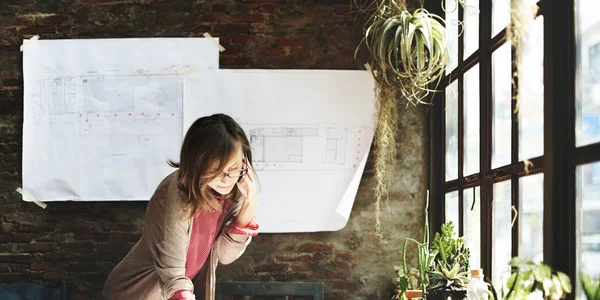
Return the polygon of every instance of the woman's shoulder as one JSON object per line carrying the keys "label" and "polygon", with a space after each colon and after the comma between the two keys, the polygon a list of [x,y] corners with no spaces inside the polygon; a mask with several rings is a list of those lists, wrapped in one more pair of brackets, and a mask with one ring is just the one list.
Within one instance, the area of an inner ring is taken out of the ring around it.
{"label": "woman's shoulder", "polygon": [[183,202],[183,193],[179,187],[179,174],[178,170],[176,170],[166,176],[158,185],[151,200],[156,200],[162,202]]}

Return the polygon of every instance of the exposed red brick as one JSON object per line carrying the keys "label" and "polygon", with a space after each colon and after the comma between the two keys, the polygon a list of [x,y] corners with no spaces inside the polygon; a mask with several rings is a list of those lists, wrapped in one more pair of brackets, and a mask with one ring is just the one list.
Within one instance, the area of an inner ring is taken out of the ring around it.
{"label": "exposed red brick", "polygon": [[209,15],[207,16],[201,16],[199,20],[199,22],[212,22],[210,23],[217,22],[226,22],[228,21],[228,17],[224,16]]}
{"label": "exposed red brick", "polygon": [[24,264],[11,264],[10,267],[11,272],[14,273],[27,273],[28,267],[28,265]]}
{"label": "exposed red brick", "polygon": [[256,14],[240,14],[236,15],[232,15],[231,17],[231,21],[235,23],[259,23],[264,21],[264,17],[262,15]]}
{"label": "exposed red brick", "polygon": [[227,12],[227,5],[223,4],[212,4],[211,9],[212,12],[215,13],[223,13]]}
{"label": "exposed red brick", "polygon": [[250,36],[246,35],[240,35],[236,36],[232,36],[231,39],[232,43],[237,44],[242,44],[248,42],[250,38]]}
{"label": "exposed red brick", "polygon": [[261,54],[265,55],[274,56],[281,56],[285,55],[285,51],[283,48],[279,47],[275,48],[268,48],[261,51]]}
{"label": "exposed red brick", "polygon": [[335,253],[335,256],[340,259],[345,260],[354,260],[359,258],[358,254],[349,253],[345,252],[339,252]]}
{"label": "exposed red brick", "polygon": [[140,239],[141,235],[136,233],[131,234],[127,233],[117,233],[114,235],[116,241],[125,241],[136,242]]}
{"label": "exposed red brick", "polygon": [[[23,233],[16,233],[14,234],[0,234],[0,243],[9,242],[20,242],[18,243],[26,242],[30,242],[32,237],[31,234]],[[4,157],[0,157],[1,160]]]}
{"label": "exposed red brick", "polygon": [[330,251],[334,249],[334,245],[333,244],[319,243],[306,243],[299,246],[298,246],[297,250],[300,252],[309,252],[326,251]]}
{"label": "exposed red brick", "polygon": [[46,281],[56,281],[61,280],[66,278],[65,274],[64,273],[54,272],[44,272],[42,278]]}
{"label": "exposed red brick", "polygon": [[67,21],[70,18],[66,15],[54,15],[52,16],[47,16],[42,18],[38,18],[37,17],[36,22],[41,25],[59,25]]}
{"label": "exposed red brick", "polygon": [[49,271],[53,268],[50,267],[50,265],[43,263],[33,263],[31,264],[30,265],[30,270],[35,271]]}
{"label": "exposed red brick", "polygon": [[275,8],[275,5],[269,4],[262,4],[264,5],[259,5],[259,12],[270,13],[274,12]]}
{"label": "exposed red brick", "polygon": [[22,223],[18,225],[18,231],[21,232],[42,232],[51,231],[53,230],[53,226],[49,224],[45,223],[32,224]]}
{"label": "exposed red brick", "polygon": [[276,40],[276,45],[281,46],[303,46],[304,44],[304,39],[300,37],[286,37]]}
{"label": "exposed red brick", "polygon": [[51,243],[38,243],[34,244],[20,244],[17,246],[20,253],[30,253],[47,252],[51,252],[56,250],[56,248],[55,244]]}
{"label": "exposed red brick", "polygon": [[305,255],[293,255],[277,256],[275,257],[277,261],[290,262],[302,261],[304,262],[309,261],[313,258],[309,255],[303,254]]}
{"label": "exposed red brick", "polygon": [[228,34],[226,35],[235,34],[246,34],[250,33],[250,25],[248,24],[217,24],[212,26],[215,33],[216,34]]}
{"label": "exposed red brick", "polygon": [[312,268],[309,266],[305,264],[301,264],[303,265],[292,265],[291,268],[292,272],[307,272],[312,271]]}
{"label": "exposed red brick", "polygon": [[288,269],[288,264],[283,264],[271,263],[269,264],[264,264],[255,266],[254,269],[257,272],[282,272]]}
{"label": "exposed red brick", "polygon": [[9,265],[7,264],[0,264],[0,273],[9,273],[10,271]]}
{"label": "exposed red brick", "polygon": [[3,273],[2,273],[0,273],[0,283],[11,283],[16,282],[23,281],[27,280],[29,276],[26,274]]}
{"label": "exposed red brick", "polygon": [[346,278],[346,274],[337,272],[338,273],[332,272],[328,272],[330,273],[317,273],[313,274],[314,278],[319,279],[344,279]]}

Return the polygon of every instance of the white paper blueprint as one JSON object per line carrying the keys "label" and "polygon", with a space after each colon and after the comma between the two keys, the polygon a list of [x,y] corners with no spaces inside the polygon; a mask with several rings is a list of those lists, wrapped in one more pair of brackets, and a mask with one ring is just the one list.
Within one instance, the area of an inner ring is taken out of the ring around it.
{"label": "white paper blueprint", "polygon": [[217,113],[227,113],[241,124],[252,144],[254,165],[258,174],[261,187],[259,204],[256,215],[261,227],[261,232],[310,232],[339,230],[346,225],[352,208],[372,140],[375,120],[374,111],[374,81],[367,71],[300,70],[219,70],[207,72],[198,72],[188,76],[185,87],[186,99],[184,117],[184,131],[199,117]]}
{"label": "white paper blueprint", "polygon": [[168,158],[178,161],[183,132],[183,88],[186,75],[193,70],[218,69],[218,50],[209,40],[202,38],[150,38],[142,39],[42,40],[28,42],[23,52],[24,84],[23,189],[43,201],[86,200],[148,200],[161,180],[174,170],[165,163]]}

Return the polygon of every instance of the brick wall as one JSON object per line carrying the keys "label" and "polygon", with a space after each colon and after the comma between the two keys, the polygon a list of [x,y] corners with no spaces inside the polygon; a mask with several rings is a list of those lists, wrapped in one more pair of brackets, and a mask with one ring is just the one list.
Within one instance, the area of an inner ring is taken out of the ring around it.
{"label": "brick wall", "polygon": [[[139,238],[146,206],[146,202],[121,202],[99,203],[67,202],[49,203],[46,210],[21,200],[15,189],[21,185],[21,165],[23,100],[21,40],[38,33],[42,39],[153,37],[195,37],[207,32],[220,37],[226,51],[221,54],[221,68],[356,69],[358,64],[353,59],[354,49],[360,39],[361,26],[348,1],[268,0],[215,1],[193,0],[44,0],[1,0],[0,5],[0,282],[42,281],[52,283],[65,278],[69,283],[71,299],[98,299],[106,276]],[[393,264],[399,264],[402,239],[407,236],[420,237],[427,177],[427,121],[422,109],[409,108],[401,113],[397,178],[390,195],[390,213],[385,216],[383,227],[384,239],[380,242],[374,232],[374,211],[372,192],[372,160],[371,156],[348,225],[339,232],[300,234],[260,234],[242,257],[235,264],[219,267],[218,280],[267,281],[317,280],[325,282],[327,299],[386,299],[391,289],[390,279],[393,275]]]}

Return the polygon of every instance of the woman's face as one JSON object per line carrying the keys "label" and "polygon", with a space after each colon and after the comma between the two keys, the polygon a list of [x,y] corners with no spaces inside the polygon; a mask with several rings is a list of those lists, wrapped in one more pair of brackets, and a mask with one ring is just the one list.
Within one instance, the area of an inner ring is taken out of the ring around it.
{"label": "woman's face", "polygon": [[210,182],[208,184],[213,190],[222,195],[226,195],[230,193],[234,188],[242,170],[246,168],[246,167],[243,161],[244,157],[241,147],[239,147],[238,151],[232,160],[227,163],[225,169],[224,173],[220,175]]}

